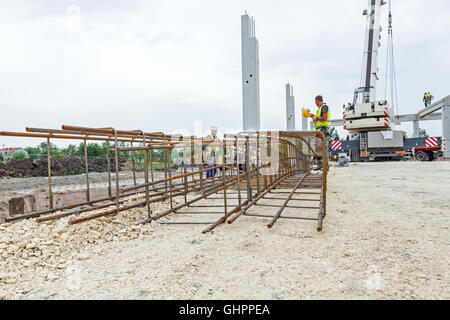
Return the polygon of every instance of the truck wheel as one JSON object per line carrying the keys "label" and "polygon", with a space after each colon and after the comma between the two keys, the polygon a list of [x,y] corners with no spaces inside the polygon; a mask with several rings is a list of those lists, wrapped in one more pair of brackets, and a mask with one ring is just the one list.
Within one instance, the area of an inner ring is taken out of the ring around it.
{"label": "truck wheel", "polygon": [[428,160],[428,157],[426,153],[422,151],[418,151],[415,155],[415,159],[418,161],[424,161]]}
{"label": "truck wheel", "polygon": [[351,155],[351,161],[354,162],[359,162],[361,161],[360,157],[360,153],[359,149],[357,150],[352,150],[350,151]]}

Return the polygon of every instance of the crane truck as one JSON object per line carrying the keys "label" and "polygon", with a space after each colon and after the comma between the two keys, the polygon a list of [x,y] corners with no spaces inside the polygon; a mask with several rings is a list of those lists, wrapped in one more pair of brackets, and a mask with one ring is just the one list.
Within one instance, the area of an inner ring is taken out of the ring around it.
{"label": "crane truck", "polygon": [[[399,160],[408,155],[414,156],[414,148],[426,147],[425,138],[413,138],[407,139],[405,131],[395,130],[395,118],[395,109],[385,100],[377,100],[378,60],[382,28],[380,24],[381,7],[388,3],[382,0],[369,0],[369,7],[362,13],[367,19],[361,86],[354,90],[353,102],[343,106],[343,121],[344,127],[350,134],[353,139],[343,140],[340,152],[344,151],[348,153],[351,161],[356,162],[368,160]],[[393,48],[392,51],[388,51],[388,60],[391,53],[391,98],[394,102],[394,87],[395,83],[392,74],[395,78],[395,70],[393,60]],[[392,16],[391,9],[389,9],[389,41],[388,45],[392,45]],[[434,159],[429,156],[423,158],[423,153],[417,153],[420,161]],[[438,143],[442,142],[439,137]]]}

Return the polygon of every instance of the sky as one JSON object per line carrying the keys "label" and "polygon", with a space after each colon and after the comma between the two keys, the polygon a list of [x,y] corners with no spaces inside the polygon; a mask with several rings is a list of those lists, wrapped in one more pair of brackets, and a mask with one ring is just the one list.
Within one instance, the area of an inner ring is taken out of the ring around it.
{"label": "sky", "polygon": [[[46,0],[0,0],[0,131],[24,131],[25,127],[60,128],[62,124],[95,127],[114,127],[120,129],[139,129],[143,131],[203,135],[208,133],[210,125],[219,126],[219,132],[236,132],[242,128],[242,85],[240,16],[246,11],[256,19],[256,34],[260,47],[261,129],[286,130],[285,84],[289,82],[294,88],[297,129],[301,129],[301,107],[314,109],[314,96],[321,94],[330,107],[333,120],[342,117],[342,105],[352,100],[353,91],[360,83],[366,20],[362,13],[367,7],[368,0],[318,0],[314,1],[284,0],[171,1],[167,0]],[[450,18],[450,2],[446,0],[392,0],[395,55],[400,114],[415,113],[422,108],[423,93],[430,90],[437,99],[450,95]],[[378,99],[384,99],[384,77],[386,60],[387,4],[380,19],[383,27],[379,63]],[[0,137],[0,146],[18,146],[37,145],[44,140],[36,139]],[[441,121],[420,122],[431,136],[441,136]],[[412,135],[412,122],[399,127]],[[68,144],[64,141],[54,141],[61,146]],[[340,128],[341,137],[348,133]]]}

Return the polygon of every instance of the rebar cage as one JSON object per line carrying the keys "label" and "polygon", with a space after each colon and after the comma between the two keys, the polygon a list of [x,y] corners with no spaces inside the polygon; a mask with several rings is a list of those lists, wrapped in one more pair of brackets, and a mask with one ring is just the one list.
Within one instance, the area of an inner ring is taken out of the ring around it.
{"label": "rebar cage", "polygon": [[[34,218],[40,223],[64,217],[73,216],[68,223],[75,224],[101,217],[114,215],[133,208],[146,207],[148,217],[141,224],[154,222],[164,224],[195,225],[208,225],[204,233],[211,231],[221,224],[234,222],[243,215],[273,219],[267,225],[270,229],[280,219],[293,219],[314,220],[318,222],[317,230],[322,231],[323,219],[326,215],[326,196],[327,174],[326,138],[321,132],[295,132],[273,131],[242,132],[237,134],[225,134],[223,138],[214,140],[202,137],[174,135],[169,135],[159,132],[146,132],[139,130],[119,130],[112,128],[91,128],[63,125],[61,130],[36,128],[26,128],[27,133],[11,132],[0,132],[2,136],[30,137],[47,139],[48,185],[48,206],[43,210],[23,214],[6,218],[7,223],[23,219]],[[50,146],[52,139],[68,139],[84,141],[84,153],[86,177],[86,201],[56,207],[52,190],[52,172]],[[107,197],[92,197],[90,188],[88,161],[86,147],[87,141],[107,142],[107,162],[108,182]],[[119,175],[119,153],[131,152],[132,167],[134,184],[130,186],[120,186]],[[164,157],[164,178],[155,180],[152,155],[154,150],[162,150]],[[205,222],[196,220],[183,221],[163,220],[172,215],[181,216],[220,216],[216,221]],[[135,152],[144,152],[144,181],[138,183],[136,177]],[[169,200],[170,210],[153,214],[151,203]],[[252,213],[249,208],[272,207],[278,210],[272,215]],[[321,170],[311,171],[311,162],[314,157],[323,159]],[[314,216],[304,217],[297,215],[306,210],[312,210],[316,212]],[[173,200],[176,196],[184,199],[183,203],[175,206]],[[287,216],[283,214],[288,209],[294,209],[295,216]],[[173,169],[173,159],[176,159],[181,172]],[[185,210],[207,208],[206,212]],[[111,172],[111,161],[115,162],[115,172]],[[112,177],[115,173],[115,186],[112,186]],[[127,147],[121,147],[118,143],[127,143]],[[211,211],[211,208],[221,208],[221,211]],[[211,204],[218,200],[221,204]],[[306,195],[310,198],[297,198]],[[269,204],[263,200],[271,200]],[[300,205],[293,206],[293,202]]]}

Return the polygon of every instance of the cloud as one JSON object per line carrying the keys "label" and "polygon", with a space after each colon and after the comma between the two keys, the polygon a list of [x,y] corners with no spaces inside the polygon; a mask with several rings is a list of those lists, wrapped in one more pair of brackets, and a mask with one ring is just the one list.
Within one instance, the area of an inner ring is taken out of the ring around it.
{"label": "cloud", "polygon": [[[0,108],[6,116],[0,117],[0,130],[23,131],[25,126],[58,128],[61,124],[70,124],[170,132],[183,129],[194,131],[195,121],[201,121],[206,129],[211,123],[228,130],[242,127],[240,16],[246,10],[256,18],[256,35],[260,43],[261,101],[261,127],[273,129],[285,129],[285,83],[293,84],[297,107],[311,106],[315,95],[322,93],[331,107],[333,119],[341,116],[341,105],[352,99],[353,89],[359,86],[361,68],[365,21],[361,14],[366,5],[365,1],[265,1],[118,1],[2,1],[0,8],[0,36],[2,43],[0,54]],[[450,27],[445,15],[450,6],[446,0],[393,2],[400,113],[413,113],[421,108],[421,96],[424,90],[432,90],[436,98],[449,94],[446,76],[450,70],[449,59],[445,56],[449,49],[449,42],[443,41]],[[0,144],[15,145],[37,144],[41,141],[1,137]],[[432,135],[441,135],[440,125],[423,124]],[[380,69],[384,69],[386,28],[380,53]],[[382,99],[384,83],[379,81],[379,95]],[[297,113],[297,128],[302,123]]]}

